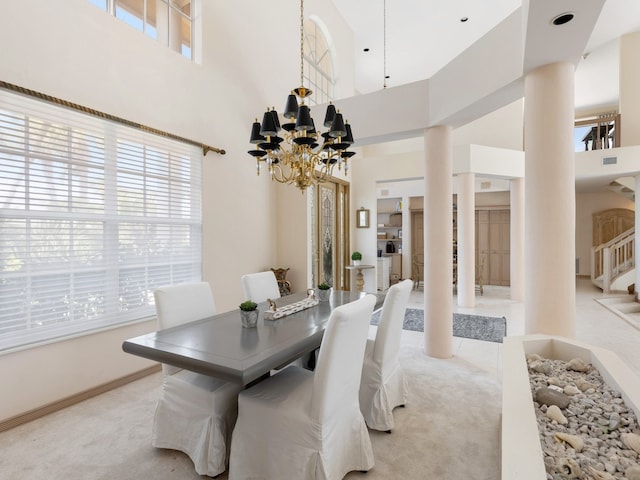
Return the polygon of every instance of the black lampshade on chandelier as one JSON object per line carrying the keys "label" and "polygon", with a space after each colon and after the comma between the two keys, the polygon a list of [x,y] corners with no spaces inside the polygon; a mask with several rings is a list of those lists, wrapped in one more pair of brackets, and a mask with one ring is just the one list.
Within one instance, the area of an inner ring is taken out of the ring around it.
{"label": "black lampshade on chandelier", "polygon": [[305,100],[313,92],[303,86],[304,4],[301,0],[300,29],[300,50],[301,54],[300,85],[288,95],[283,114],[286,123],[280,124],[279,114],[274,108],[266,110],[260,124],[257,118],[252,125],[250,143],[258,147],[254,150],[249,150],[249,154],[256,158],[258,176],[264,161],[272,180],[282,183],[294,184],[303,192],[309,185],[321,183],[331,176],[336,165],[347,174],[348,170],[348,159],[356,153],[347,149],[354,141],[349,123],[344,121],[343,116],[332,103],[328,104],[323,125],[329,129],[323,133],[318,132]]}

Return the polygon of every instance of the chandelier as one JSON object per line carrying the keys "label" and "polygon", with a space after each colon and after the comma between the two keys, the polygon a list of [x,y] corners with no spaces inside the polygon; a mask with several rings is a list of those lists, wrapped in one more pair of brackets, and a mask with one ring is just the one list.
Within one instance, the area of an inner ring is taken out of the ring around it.
{"label": "chandelier", "polygon": [[280,183],[293,184],[303,192],[311,185],[321,183],[331,176],[336,165],[346,175],[348,171],[348,159],[356,153],[347,149],[354,141],[349,123],[344,121],[342,115],[331,102],[327,107],[323,126],[329,129],[323,133],[317,131],[309,107],[305,103],[305,98],[312,94],[311,90],[303,86],[304,72],[303,58],[304,50],[304,0],[300,0],[300,87],[291,91],[287,98],[283,114],[285,121],[281,125],[278,112],[274,108],[265,110],[261,124],[256,117],[251,129],[250,143],[258,147],[247,152],[256,159],[257,174],[260,175],[261,167],[265,165],[272,180]]}

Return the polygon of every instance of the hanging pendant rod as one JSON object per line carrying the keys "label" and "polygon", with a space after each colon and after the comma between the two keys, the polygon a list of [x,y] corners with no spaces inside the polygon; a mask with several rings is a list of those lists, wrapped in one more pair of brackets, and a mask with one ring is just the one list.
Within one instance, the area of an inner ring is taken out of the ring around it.
{"label": "hanging pendant rod", "polygon": [[225,150],[173,134],[151,127],[147,126],[109,114],[42,93],[19,86],[0,80],[0,88],[15,92],[51,103],[57,105],[66,107],[92,116],[111,121],[146,132],[202,148],[204,157],[210,150],[223,156],[226,152]]}

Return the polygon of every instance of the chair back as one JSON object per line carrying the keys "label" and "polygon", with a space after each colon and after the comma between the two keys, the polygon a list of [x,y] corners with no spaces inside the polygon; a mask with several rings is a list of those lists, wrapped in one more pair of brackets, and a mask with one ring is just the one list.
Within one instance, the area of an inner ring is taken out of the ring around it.
{"label": "chair back", "polygon": [[328,419],[342,406],[352,404],[359,405],[358,397],[366,344],[370,320],[376,300],[374,295],[367,295],[357,301],[335,308],[331,314],[322,341],[315,370],[311,411],[312,418],[322,422]]}
{"label": "chair back", "polygon": [[245,300],[251,300],[257,303],[261,303],[269,299],[275,299],[280,298],[280,290],[275,275],[273,271],[262,272],[242,275],[241,279]]}
{"label": "chair back", "polygon": [[412,287],[412,281],[407,279],[390,287],[385,298],[376,335],[373,353],[373,359],[377,364],[381,366],[382,378],[386,378],[391,372],[398,358],[401,339],[401,335],[405,313]]}
{"label": "chair back", "polygon": [[[159,329],[165,329],[211,316],[216,313],[215,304],[209,283],[205,282],[182,284],[160,287],[154,291],[154,296]],[[162,364],[163,374],[170,375],[180,370],[179,368],[164,364]]]}

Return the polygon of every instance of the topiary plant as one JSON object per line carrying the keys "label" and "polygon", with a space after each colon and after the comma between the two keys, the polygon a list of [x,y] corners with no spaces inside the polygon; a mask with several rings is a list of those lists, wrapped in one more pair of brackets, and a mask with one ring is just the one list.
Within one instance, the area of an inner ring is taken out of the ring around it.
{"label": "topiary plant", "polygon": [[248,300],[243,302],[239,305],[240,310],[245,311],[252,311],[256,309],[258,304],[250,300]]}
{"label": "topiary plant", "polygon": [[351,258],[353,261],[357,261],[362,259],[362,255],[360,252],[356,251],[354,251],[351,256]]}
{"label": "topiary plant", "polygon": [[323,290],[329,290],[331,288],[330,285],[325,282],[318,284],[318,289]]}

